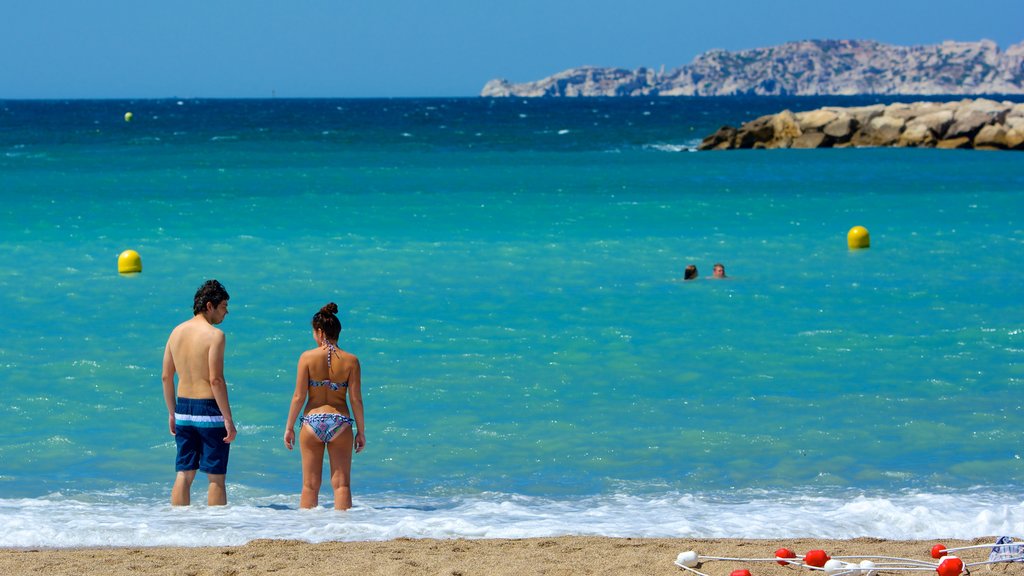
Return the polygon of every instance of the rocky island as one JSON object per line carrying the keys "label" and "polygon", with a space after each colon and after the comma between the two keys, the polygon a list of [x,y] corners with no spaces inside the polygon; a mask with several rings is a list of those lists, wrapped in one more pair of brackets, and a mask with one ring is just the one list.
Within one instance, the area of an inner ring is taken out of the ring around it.
{"label": "rocky island", "polygon": [[499,79],[488,81],[480,95],[486,97],[605,97],[630,96],[723,96],[746,95],[776,96],[825,95],[949,95],[1024,94],[1024,41],[1002,50],[992,41],[964,42],[947,41],[940,44],[919,46],[896,46],[868,40],[807,40],[770,47],[739,51],[713,50],[698,56],[691,63],[667,72],[644,68],[629,70],[617,68],[587,67],[574,68],[537,81],[520,83]]}
{"label": "rocky island", "polygon": [[754,148],[802,148],[887,146],[1024,150],[1024,103],[1000,102],[987,99],[966,99],[952,102],[928,102],[881,104],[859,107],[826,107],[811,111],[793,113],[788,110],[754,119],[738,128],[724,126],[703,140],[698,149],[707,150]]}

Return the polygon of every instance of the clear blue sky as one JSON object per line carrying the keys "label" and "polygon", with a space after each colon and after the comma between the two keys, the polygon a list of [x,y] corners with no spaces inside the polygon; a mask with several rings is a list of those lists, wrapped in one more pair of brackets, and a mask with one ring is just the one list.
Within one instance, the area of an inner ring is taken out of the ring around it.
{"label": "clear blue sky", "polygon": [[973,41],[988,37],[1003,48],[1024,41],[1024,0],[505,0],[214,0],[4,0],[0,26],[0,98],[307,97],[348,97],[475,96],[489,78],[502,77],[518,82],[533,80],[579,65],[676,68],[711,48],[746,49],[803,39],[870,39],[893,44],[932,44],[947,40]]}

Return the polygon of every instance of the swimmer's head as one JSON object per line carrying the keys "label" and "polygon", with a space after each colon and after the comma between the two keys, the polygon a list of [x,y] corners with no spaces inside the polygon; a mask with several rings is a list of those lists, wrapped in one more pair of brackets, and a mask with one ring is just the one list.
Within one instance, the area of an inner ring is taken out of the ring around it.
{"label": "swimmer's head", "polygon": [[341,326],[340,321],[337,316],[338,307],[335,303],[331,302],[321,308],[313,317],[311,323],[314,330],[319,330],[323,332],[325,337],[330,340],[337,340],[341,330]]}
{"label": "swimmer's head", "polygon": [[196,292],[194,298],[194,314],[198,315],[206,311],[208,303],[212,304],[215,309],[223,302],[229,300],[229,296],[226,290],[220,282],[214,279],[206,281]]}
{"label": "swimmer's head", "polygon": [[690,280],[698,278],[698,271],[696,266],[691,264],[687,266],[684,272],[684,280]]}
{"label": "swimmer's head", "polygon": [[725,272],[724,265],[720,263],[716,263],[713,267],[713,278],[726,278]]}

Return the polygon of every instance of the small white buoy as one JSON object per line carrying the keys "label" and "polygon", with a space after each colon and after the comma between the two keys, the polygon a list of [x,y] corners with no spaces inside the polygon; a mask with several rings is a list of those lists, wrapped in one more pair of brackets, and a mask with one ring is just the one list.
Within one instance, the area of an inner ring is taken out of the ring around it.
{"label": "small white buoy", "polygon": [[847,569],[845,563],[840,560],[834,559],[830,559],[825,563],[823,567],[826,573],[831,576],[839,572],[843,572]]}
{"label": "small white buoy", "polygon": [[689,567],[693,567],[697,565],[699,559],[698,554],[694,551],[686,551],[681,553],[677,556],[676,563],[683,566]]}

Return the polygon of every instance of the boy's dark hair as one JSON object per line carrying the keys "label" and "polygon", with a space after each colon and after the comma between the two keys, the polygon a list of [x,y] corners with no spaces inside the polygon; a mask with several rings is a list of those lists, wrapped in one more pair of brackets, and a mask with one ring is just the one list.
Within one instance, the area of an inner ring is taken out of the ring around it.
{"label": "boy's dark hair", "polygon": [[214,307],[218,307],[221,302],[229,300],[229,296],[223,285],[215,279],[211,279],[206,281],[197,291],[194,298],[194,314],[198,315],[205,311],[207,303],[212,303]]}

